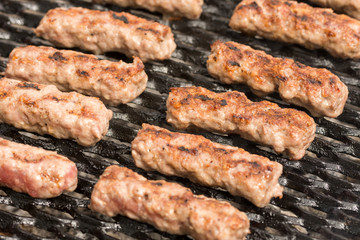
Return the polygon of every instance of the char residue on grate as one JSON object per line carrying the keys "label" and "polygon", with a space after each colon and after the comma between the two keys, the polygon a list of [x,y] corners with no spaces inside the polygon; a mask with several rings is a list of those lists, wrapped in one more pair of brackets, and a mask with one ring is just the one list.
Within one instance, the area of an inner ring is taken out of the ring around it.
{"label": "char residue on grate", "polygon": [[[148,87],[142,95],[131,103],[112,108],[114,116],[110,123],[110,129],[105,138],[94,147],[84,148],[72,141],[56,139],[19,130],[0,123],[0,136],[18,142],[53,150],[68,157],[75,162],[79,170],[79,184],[75,192],[65,194],[53,199],[35,199],[4,187],[0,188],[0,239],[141,239],[189,239],[185,236],[176,236],[161,232],[146,224],[140,223],[121,216],[110,218],[92,212],[87,208],[92,189],[98,178],[107,166],[117,164],[128,167],[150,179],[164,179],[177,182],[192,189],[194,193],[228,201],[241,210],[246,212],[251,221],[251,233],[247,239],[354,239],[360,237],[360,61],[335,59],[324,51],[311,51],[300,47],[247,36],[228,28],[228,22],[237,1],[227,0],[205,0],[204,11],[199,20],[166,21],[159,15],[142,10],[124,9],[109,5],[104,6],[92,4],[89,0],[1,0],[0,5],[0,72],[4,71],[9,53],[16,47],[29,44],[36,45],[52,45],[48,42],[36,37],[31,29],[36,27],[44,14],[51,8],[80,6],[100,10],[128,11],[138,16],[159,21],[170,26],[175,34],[177,49],[170,60],[146,63],[146,71],[149,76]],[[171,87],[196,85],[205,87],[213,91],[239,90],[246,93],[251,100],[256,101],[266,99],[277,103],[283,107],[288,107],[276,93],[261,99],[253,95],[247,87],[242,85],[223,85],[210,77],[206,69],[206,59],[210,52],[210,44],[216,40],[237,41],[265,51],[277,57],[289,57],[314,67],[325,67],[339,76],[349,89],[349,97],[343,114],[336,119],[324,118],[316,118],[317,128],[316,137],[302,161],[290,161],[275,154],[269,149],[244,140],[235,135],[218,135],[205,132],[200,133],[214,141],[241,147],[252,153],[260,154],[284,165],[284,172],[279,182],[285,187],[283,199],[276,199],[263,209],[257,208],[243,198],[232,196],[226,192],[203,187],[181,178],[164,176],[155,172],[147,173],[135,167],[130,154],[130,143],[143,123],[150,123],[173,130],[166,122],[165,117],[167,93]],[[99,57],[115,61],[128,59],[121,54],[109,53]]]}

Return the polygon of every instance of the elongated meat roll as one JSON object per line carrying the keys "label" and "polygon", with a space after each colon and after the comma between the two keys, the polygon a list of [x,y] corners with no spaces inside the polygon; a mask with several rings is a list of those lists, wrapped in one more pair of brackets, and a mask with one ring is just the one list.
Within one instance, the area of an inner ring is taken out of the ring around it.
{"label": "elongated meat roll", "polygon": [[132,153],[136,166],[148,171],[158,171],[167,175],[174,175],[188,178],[192,181],[208,186],[226,189],[232,194],[242,196],[246,198],[257,206],[262,207],[266,206],[270,201],[272,197],[282,197],[283,188],[279,185],[278,180],[282,172],[282,165],[276,162],[271,161],[267,158],[257,155],[251,154],[240,148],[215,143],[201,136],[171,132],[165,129],[143,123],[143,127],[139,132],[137,136],[132,143]]}
{"label": "elongated meat roll", "polygon": [[252,35],[257,35],[274,40],[278,40],[289,43],[295,43],[310,49],[325,49],[335,57],[360,59],[360,34],[360,22],[345,15],[340,15],[333,13],[332,9],[315,8],[303,3],[299,3],[295,1],[277,0],[242,0],[236,8],[230,22],[230,27]]}
{"label": "elongated meat roll", "polygon": [[117,62],[113,62],[105,60],[98,60],[95,56],[68,50],[59,50],[49,47],[44,47],[29,46],[16,48],[10,54],[5,74],[6,77],[27,81],[35,82],[43,84],[52,84],[58,87],[62,91],[76,91],[83,94],[98,97],[110,105],[116,105],[129,102],[133,100],[145,90],[148,78],[144,70],[144,66],[141,60],[137,57],[134,58],[134,63]]}
{"label": "elongated meat roll", "polygon": [[252,102],[242,93],[236,91],[221,93],[215,93],[201,87],[184,87],[182,88],[172,88],[167,101],[167,121],[175,127],[179,129],[184,129],[193,126],[211,131],[226,133],[236,133],[244,138],[264,145],[271,146],[276,152],[280,153],[284,152],[288,154],[290,158],[296,160],[301,159],[304,155],[306,150],[313,140],[315,136],[316,125],[313,119],[304,112],[292,109],[281,108],[276,104],[267,101],[257,102]]}
{"label": "elongated meat roll", "polygon": [[325,69],[318,69],[306,66],[290,59],[275,58],[262,51],[255,50],[248,46],[233,42],[226,42],[216,41],[212,46],[212,51],[207,62],[208,71],[213,76],[228,84],[239,83],[246,83],[257,95],[265,95],[273,92],[277,90],[282,98],[287,102],[307,108],[313,116],[320,116],[337,117],[342,113],[348,96],[348,90],[345,84],[343,84],[337,76]]}
{"label": "elongated meat roll", "polygon": [[55,152],[49,151],[39,148],[13,142],[0,138],[0,185],[12,188],[14,191],[26,193],[35,198],[50,198],[58,196],[65,191],[74,191],[77,186],[77,169],[75,163],[63,156],[59,155]]}
{"label": "elongated meat roll", "polygon": [[26,82],[5,78],[0,79],[0,122],[9,124],[21,129],[42,134],[48,134],[61,139],[73,139],[83,146],[91,146],[96,144],[96,142],[100,141],[107,131],[109,126],[109,121],[112,117],[112,111],[107,109],[103,103],[98,99],[93,97],[88,97],[78,93],[73,92],[67,93],[60,92],[54,85],[43,85],[35,83]]}
{"label": "elongated meat roll", "polygon": [[191,190],[176,183],[170,183],[162,180],[158,181],[150,181],[138,174],[126,168],[120,167],[114,165],[107,168],[94,188],[91,198],[90,208],[94,211],[110,216],[114,216],[120,214],[136,220],[148,223],[160,230],[168,232],[172,234],[189,235],[198,240],[206,240],[210,239],[219,240],[231,240],[244,239],[249,232],[249,220],[245,214],[229,204],[229,203],[201,196],[194,195]]}
{"label": "elongated meat roll", "polygon": [[70,48],[76,47],[94,52],[96,54],[112,51],[115,51],[123,53],[130,57],[135,56],[140,57],[142,61],[155,60],[162,60],[170,58],[172,53],[176,47],[173,35],[169,27],[159,23],[134,16],[134,15],[124,12],[119,13],[111,11],[100,11],[87,9],[78,7],[69,9],[57,8],[49,10],[35,30],[36,35],[50,41],[59,46]]}

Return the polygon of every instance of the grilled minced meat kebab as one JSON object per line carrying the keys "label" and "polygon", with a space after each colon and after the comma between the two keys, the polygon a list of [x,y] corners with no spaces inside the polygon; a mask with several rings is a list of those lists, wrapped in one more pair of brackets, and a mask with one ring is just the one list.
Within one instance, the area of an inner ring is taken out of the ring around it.
{"label": "grilled minced meat kebab", "polygon": [[133,100],[145,90],[148,78],[144,70],[144,66],[141,60],[137,57],[134,58],[134,63],[117,62],[113,62],[105,60],[98,60],[95,56],[68,50],[59,50],[49,47],[44,47],[28,46],[16,48],[10,54],[5,76],[11,78],[26,81],[31,81],[43,84],[54,84],[62,91],[77,91],[83,94],[98,97],[110,105],[116,105],[129,102]]}
{"label": "grilled minced meat kebab", "polygon": [[289,43],[296,43],[310,49],[316,49],[323,48],[335,57],[360,59],[360,22],[345,15],[340,15],[333,13],[332,9],[315,8],[303,3],[299,3],[295,1],[277,0],[243,0],[236,8],[230,22],[230,27],[252,35],[257,35],[274,40],[278,40]]}
{"label": "grilled minced meat kebab", "polygon": [[213,187],[220,187],[227,190],[232,194],[244,197],[259,207],[265,207],[270,201],[272,197],[282,197],[283,188],[279,185],[278,180],[282,172],[282,165],[276,162],[271,161],[267,158],[257,155],[251,154],[240,148],[215,143],[201,136],[171,132],[165,129],[147,124],[143,124],[143,128],[139,131],[137,136],[132,143],[132,153],[136,166],[148,171],[158,171],[167,175],[174,175],[187,178],[194,182]]}
{"label": "grilled minced meat kebab", "polygon": [[136,173],[129,169],[113,165],[107,168],[94,188],[92,193],[90,207],[92,210],[111,217],[120,214],[136,220],[148,223],[160,230],[165,231],[171,234],[188,235],[198,240],[206,240],[210,239],[219,240],[245,239],[245,237],[249,232],[249,220],[245,214],[229,204],[229,203],[193,194],[190,189],[184,187],[176,183],[172,183],[161,180],[159,181],[151,181]]}
{"label": "grilled minced meat kebab", "polygon": [[78,47],[99,54],[111,51],[115,51],[123,53],[130,57],[135,56],[141,57],[142,61],[153,60],[161,60],[170,58],[172,53],[176,47],[173,35],[169,27],[159,23],[140,18],[125,12],[101,11],[87,9],[78,7],[69,9],[57,8],[49,10],[35,30],[36,35],[44,38],[59,46],[70,48]]}
{"label": "grilled minced meat kebab", "polygon": [[175,127],[179,129],[185,129],[192,126],[217,132],[224,133],[236,133],[245,139],[253,141],[264,145],[271,146],[278,153],[284,152],[288,154],[290,158],[296,160],[301,159],[304,155],[306,150],[313,140],[315,136],[316,125],[313,119],[304,112],[293,109],[285,108],[280,108],[277,104],[266,101],[256,102],[250,101],[243,93],[235,91],[222,93],[215,93],[201,87],[185,87],[181,88],[172,88],[167,101],[167,121]]}
{"label": "grilled minced meat kebab", "polygon": [[201,16],[202,10],[203,0],[93,0],[94,3],[107,4],[105,3],[115,4],[124,7],[143,8],[153,12],[157,11],[162,13],[169,14],[173,16],[177,16],[184,17],[191,19],[197,19]]}
{"label": "grilled minced meat kebab", "polygon": [[312,2],[324,7],[330,7],[337,11],[343,12],[355,18],[360,20],[360,1],[358,0],[309,0]]}
{"label": "grilled minced meat kebab", "polygon": [[13,142],[0,138],[0,185],[8,187],[18,192],[24,192],[35,198],[50,198],[58,196],[64,191],[74,191],[77,186],[77,169],[75,163],[66,158],[54,152],[44,150],[40,148],[34,147]]}
{"label": "grilled minced meat kebab", "polygon": [[348,90],[345,84],[343,84],[337,76],[325,69],[318,69],[306,66],[290,59],[275,58],[262,51],[255,50],[248,46],[233,42],[226,42],[216,41],[211,47],[212,50],[207,62],[208,71],[211,75],[225,83],[229,84],[238,83],[245,83],[258,95],[265,95],[277,91],[279,92],[281,97],[287,102],[307,108],[313,116],[322,116],[335,117],[339,116],[342,112],[348,96]]}
{"label": "grilled minced meat kebab", "polygon": [[109,125],[109,121],[112,117],[112,111],[107,109],[103,103],[97,98],[85,96],[75,92],[65,93],[60,91],[53,85],[45,85],[34,83],[15,80],[6,78],[0,79],[0,122],[9,124],[21,129],[42,134],[48,134],[61,139],[74,139],[80,144],[84,146],[92,146],[102,139],[107,132]]}

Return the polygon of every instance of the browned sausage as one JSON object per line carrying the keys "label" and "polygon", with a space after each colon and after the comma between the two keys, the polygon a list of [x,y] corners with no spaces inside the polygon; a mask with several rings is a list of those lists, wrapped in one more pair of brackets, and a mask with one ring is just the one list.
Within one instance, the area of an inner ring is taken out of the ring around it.
{"label": "browned sausage", "polygon": [[267,101],[257,102],[252,102],[242,93],[236,91],[221,93],[215,93],[201,87],[185,87],[183,88],[173,88],[170,93],[167,102],[167,121],[178,129],[185,129],[192,126],[217,132],[226,133],[236,133],[246,139],[265,145],[270,146],[278,153],[285,152],[293,159],[297,160],[302,158],[306,150],[313,140],[315,136],[316,126],[313,119],[304,112],[292,109],[285,108],[281,108],[276,104]]}

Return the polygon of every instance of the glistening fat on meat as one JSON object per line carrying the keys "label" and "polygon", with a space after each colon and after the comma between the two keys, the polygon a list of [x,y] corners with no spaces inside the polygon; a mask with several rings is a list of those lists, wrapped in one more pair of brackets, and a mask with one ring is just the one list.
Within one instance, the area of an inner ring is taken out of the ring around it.
{"label": "glistening fat on meat", "polygon": [[297,160],[302,158],[315,136],[316,125],[313,119],[304,112],[292,109],[285,108],[281,108],[276,104],[267,101],[255,102],[250,101],[243,93],[235,91],[230,92],[218,93],[213,92],[201,87],[184,87],[182,88],[172,88],[167,101],[167,121],[175,127],[179,129],[185,129],[193,126],[211,131],[223,133],[235,133],[248,140],[272,147],[278,153],[287,153],[291,159]]}
{"label": "glistening fat on meat", "polygon": [[249,221],[245,213],[240,211],[226,202],[204,197],[200,195],[194,195],[191,190],[176,183],[172,183],[161,180],[159,181],[151,181],[136,173],[126,168],[113,165],[107,168],[95,186],[91,196],[90,208],[94,211],[111,217],[120,214],[139,221],[149,223],[158,229],[172,234],[189,235],[197,240],[233,240],[244,239],[249,232]]}
{"label": "glistening fat on meat", "polygon": [[155,12],[155,11],[170,15],[175,16],[185,17],[191,19],[196,19],[200,17],[202,10],[203,0],[93,0],[94,3],[98,3],[105,4],[109,3],[118,5],[122,7],[144,8],[150,11]]}
{"label": "glistening fat on meat", "polygon": [[208,59],[207,66],[209,73],[216,78],[227,84],[242,83],[249,85],[253,92],[259,95],[265,95],[277,91],[279,92],[281,97],[287,102],[307,108],[313,116],[320,116],[337,117],[342,113],[348,96],[348,90],[345,84],[341,82],[339,78],[326,69],[320,69],[309,67],[289,59],[276,58],[269,55],[262,51],[256,50],[248,46],[234,42],[226,42],[216,41],[211,47],[211,54]]}
{"label": "glistening fat on meat", "polygon": [[282,165],[259,155],[251,154],[242,149],[226,145],[215,143],[201,136],[171,132],[165,129],[147,124],[143,124],[142,128],[138,133],[137,137],[131,143],[132,153],[136,166],[148,171],[158,171],[167,175],[173,175],[187,178],[194,182],[213,187],[226,189],[232,194],[244,197],[259,207],[265,207],[270,201],[272,197],[282,197],[283,188],[279,185],[278,180],[282,172]]}
{"label": "glistening fat on meat", "polygon": [[310,49],[324,49],[334,56],[344,58],[360,59],[360,34],[360,22],[357,20],[344,15],[335,14],[331,9],[315,8],[304,3],[300,3],[295,1],[277,0],[244,0],[239,3],[235,10],[229,24],[231,28],[253,35],[257,35],[274,40],[278,40],[289,43],[299,44]]}
{"label": "glistening fat on meat", "polygon": [[97,59],[94,55],[85,54],[78,52],[67,50],[59,50],[49,47],[28,46],[16,48],[10,54],[5,74],[5,77],[44,84],[52,84],[58,87],[62,91],[76,91],[86,95],[98,97],[108,104],[115,105],[132,101],[145,90],[148,78],[144,70],[144,65],[138,57],[134,57],[134,62],[129,64],[122,61],[118,62]]}
{"label": "glistening fat on meat", "polygon": [[96,54],[113,51],[124,53],[129,57],[138,56],[142,61],[155,60],[162,60],[170,58],[176,46],[170,27],[164,25],[157,22],[147,20],[125,12],[101,11],[87,9],[78,7],[69,9],[57,8],[49,10],[35,30],[36,35],[46,39],[61,47],[73,48],[76,47],[93,52]]}
{"label": "glistening fat on meat", "polygon": [[61,139],[73,139],[83,146],[91,146],[96,144],[107,133],[110,119],[112,118],[112,111],[107,109],[103,103],[97,98],[85,96],[75,92],[65,93],[60,91],[53,85],[45,85],[28,82],[24,82],[3,77],[0,81],[0,122],[9,124],[21,129],[42,134],[48,134]]}
{"label": "glistening fat on meat", "polygon": [[39,148],[13,142],[0,138],[0,185],[12,188],[14,191],[26,193],[35,198],[50,198],[58,196],[65,191],[67,192],[74,191],[77,186],[77,169],[75,163],[63,156],[59,155],[55,152],[49,151]]}

